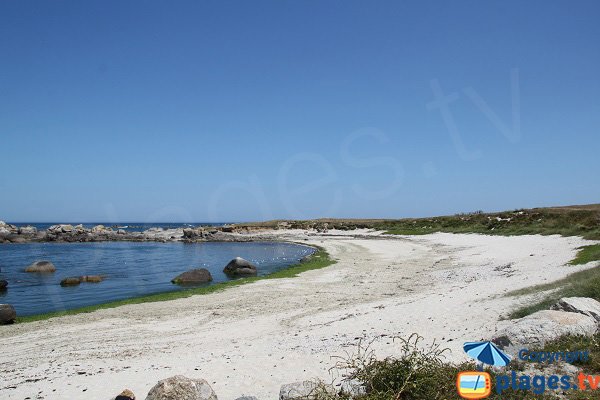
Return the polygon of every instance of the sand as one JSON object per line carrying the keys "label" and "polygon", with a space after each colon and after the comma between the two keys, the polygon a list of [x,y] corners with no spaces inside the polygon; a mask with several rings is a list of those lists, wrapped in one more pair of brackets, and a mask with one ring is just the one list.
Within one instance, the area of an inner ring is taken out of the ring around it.
{"label": "sand", "polygon": [[501,317],[532,298],[502,296],[508,291],[560,279],[568,274],[595,265],[575,266],[565,265],[576,255],[577,247],[592,243],[576,237],[544,236],[537,235],[508,237],[467,234],[435,234],[420,236],[389,236],[369,231],[310,233],[292,230],[271,232],[264,235],[323,246],[339,262],[327,268],[306,272],[295,278],[259,281],[217,293],[165,302],[134,305],[31,323],[0,327],[0,398],[5,399],[62,399],[69,398],[108,399],[129,387],[141,400],[158,380],[178,374],[209,380],[221,400],[232,400],[244,394],[264,399],[276,399],[281,384],[318,377],[329,381],[339,378],[339,373],[329,370],[341,356],[355,352],[359,341],[370,342],[379,357],[398,355],[398,344],[389,338],[396,335],[407,337],[414,332],[423,336],[426,343],[436,340],[449,349],[448,358],[453,361],[463,361],[462,342],[488,338],[505,323]]}

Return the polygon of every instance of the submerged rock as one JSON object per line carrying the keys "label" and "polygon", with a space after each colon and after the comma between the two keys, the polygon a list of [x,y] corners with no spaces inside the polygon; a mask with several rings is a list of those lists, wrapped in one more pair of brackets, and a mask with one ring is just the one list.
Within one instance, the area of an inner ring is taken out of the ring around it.
{"label": "submerged rock", "polygon": [[203,268],[195,269],[183,273],[174,278],[171,282],[175,284],[183,284],[181,285],[190,284],[205,283],[209,282],[213,280],[211,273],[207,269]]}
{"label": "submerged rock", "polygon": [[133,392],[131,390],[127,389],[125,389],[114,399],[117,400],[135,400],[135,396]]}
{"label": "submerged rock", "polygon": [[81,278],[79,277],[68,277],[63,279],[62,279],[60,283],[61,286],[72,286],[79,285],[81,282]]}
{"label": "submerged rock", "polygon": [[84,276],[81,276],[80,278],[82,282],[93,283],[98,283],[103,281],[104,279],[104,277],[100,275],[88,275]]}
{"label": "submerged rock", "polygon": [[25,269],[25,272],[34,273],[52,273],[56,271],[55,267],[51,262],[47,261],[38,261],[33,263]]}
{"label": "submerged rock", "polygon": [[206,380],[202,379],[191,379],[181,375],[178,375],[159,381],[149,392],[145,400],[217,400],[216,394]]}
{"label": "submerged rock", "polygon": [[9,304],[0,304],[0,325],[9,324],[13,323],[16,319],[17,315],[15,310],[13,306]]}
{"label": "submerged rock", "polygon": [[240,276],[257,275],[257,267],[249,261],[244,259],[240,257],[236,257],[236,258],[229,262],[225,267],[223,271],[226,274],[230,276]]}
{"label": "submerged rock", "polygon": [[496,333],[492,341],[511,355],[515,355],[521,349],[527,347],[543,347],[545,343],[556,339],[564,335],[573,335],[592,336],[597,330],[597,323],[595,319],[586,315],[577,313],[549,310],[543,310],[522,318],[509,321],[509,325]]}
{"label": "submerged rock", "polygon": [[0,291],[5,291],[7,289],[8,285],[8,281],[4,280],[0,280]]}
{"label": "submerged rock", "polygon": [[600,323],[600,303],[596,300],[591,298],[579,297],[572,297],[568,298],[562,298],[555,304],[550,309],[555,310],[578,313],[589,316],[593,318]]}

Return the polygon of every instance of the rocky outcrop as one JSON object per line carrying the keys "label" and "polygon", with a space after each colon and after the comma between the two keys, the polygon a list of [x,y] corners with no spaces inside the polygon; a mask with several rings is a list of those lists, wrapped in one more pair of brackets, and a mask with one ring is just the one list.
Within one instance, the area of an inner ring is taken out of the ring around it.
{"label": "rocky outcrop", "polygon": [[158,382],[148,393],[146,400],[217,400],[216,394],[206,380],[202,379],[191,379],[181,375],[177,375]]}
{"label": "rocky outcrop", "polygon": [[47,261],[37,261],[28,266],[25,270],[25,272],[32,273],[52,273],[56,271],[55,267],[51,262]]}
{"label": "rocky outcrop", "polygon": [[207,269],[203,268],[200,268],[187,271],[181,274],[174,278],[171,282],[175,284],[185,285],[188,284],[196,284],[205,283],[209,282],[213,280],[211,273]]}
{"label": "rocky outcrop", "polygon": [[9,304],[0,304],[0,325],[9,324],[13,323],[16,319],[17,315],[15,310],[13,306]]}
{"label": "rocky outcrop", "polygon": [[257,274],[257,267],[249,261],[244,259],[240,257],[236,257],[236,258],[230,261],[225,267],[223,271],[226,275],[234,277],[239,276],[251,276]]}
{"label": "rocky outcrop", "polygon": [[124,389],[120,394],[116,396],[115,400],[134,400],[136,399],[134,394],[131,390],[127,389]]}
{"label": "rocky outcrop", "polygon": [[564,335],[574,335],[591,336],[596,333],[598,325],[595,319],[587,315],[571,312],[567,312],[551,310],[542,310],[523,318],[509,321],[507,326],[496,333],[492,341],[511,355],[515,355],[522,347],[543,347],[545,343],[556,339]]}
{"label": "rocky outcrop", "polygon": [[569,298],[562,298],[555,304],[550,308],[553,310],[564,311],[569,312],[578,313],[594,318],[600,324],[600,303],[596,300],[591,298],[577,297],[571,297]]}

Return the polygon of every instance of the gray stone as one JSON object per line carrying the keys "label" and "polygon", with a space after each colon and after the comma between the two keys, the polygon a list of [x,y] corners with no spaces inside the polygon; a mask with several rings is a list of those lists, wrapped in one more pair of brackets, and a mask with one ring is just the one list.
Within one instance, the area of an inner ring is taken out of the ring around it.
{"label": "gray stone", "polygon": [[51,262],[47,261],[37,261],[28,266],[25,270],[25,272],[36,273],[52,273],[56,271],[55,267]]}
{"label": "gray stone", "polygon": [[280,387],[279,400],[312,400],[318,398],[318,393],[324,391],[331,394],[334,393],[334,389],[329,385],[316,381],[305,381],[300,381],[283,385]]}
{"label": "gray stone", "polygon": [[16,319],[17,315],[15,310],[13,306],[9,304],[0,304],[0,325],[8,324],[13,323]]}
{"label": "gray stone", "polygon": [[239,276],[256,275],[257,271],[257,267],[249,261],[244,259],[240,257],[236,257],[236,258],[230,261],[225,267],[223,271],[226,274],[230,276]]}
{"label": "gray stone", "polygon": [[597,323],[595,319],[583,314],[568,312],[549,310],[542,310],[523,318],[509,321],[507,326],[496,333],[492,341],[511,355],[516,355],[520,349],[527,347],[543,347],[546,342],[554,340],[564,335],[573,335],[592,336],[597,330]]}
{"label": "gray stone", "polygon": [[179,284],[183,285],[188,284],[193,284],[206,283],[212,281],[212,277],[210,272],[204,268],[200,268],[198,269],[194,269],[183,273],[174,278],[171,282],[175,284]]}
{"label": "gray stone", "polygon": [[22,227],[18,229],[19,234],[24,235],[33,235],[37,234],[37,228],[30,226],[25,226],[27,227]]}
{"label": "gray stone", "polygon": [[234,400],[258,400],[257,397],[253,396],[241,396],[243,397],[239,397],[236,399]]}
{"label": "gray stone", "polygon": [[133,392],[131,390],[127,389],[125,389],[114,399],[117,400],[135,400],[135,396]]}
{"label": "gray stone", "polygon": [[596,300],[591,298],[579,297],[572,297],[568,298],[562,298],[555,304],[550,308],[554,310],[578,313],[589,316],[593,318],[598,322],[600,322],[600,303]]}
{"label": "gray stone", "polygon": [[206,380],[202,379],[191,379],[181,375],[177,375],[160,381],[150,390],[145,400],[217,400],[217,397],[213,390]]}

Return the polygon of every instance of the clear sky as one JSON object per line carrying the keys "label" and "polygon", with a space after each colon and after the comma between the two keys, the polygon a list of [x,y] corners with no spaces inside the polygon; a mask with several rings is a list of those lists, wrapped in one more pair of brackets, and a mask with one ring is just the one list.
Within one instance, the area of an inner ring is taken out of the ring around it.
{"label": "clear sky", "polygon": [[278,218],[422,216],[470,211],[600,202],[600,2],[596,1],[143,1],[0,1],[0,219],[11,221],[236,221]]}

